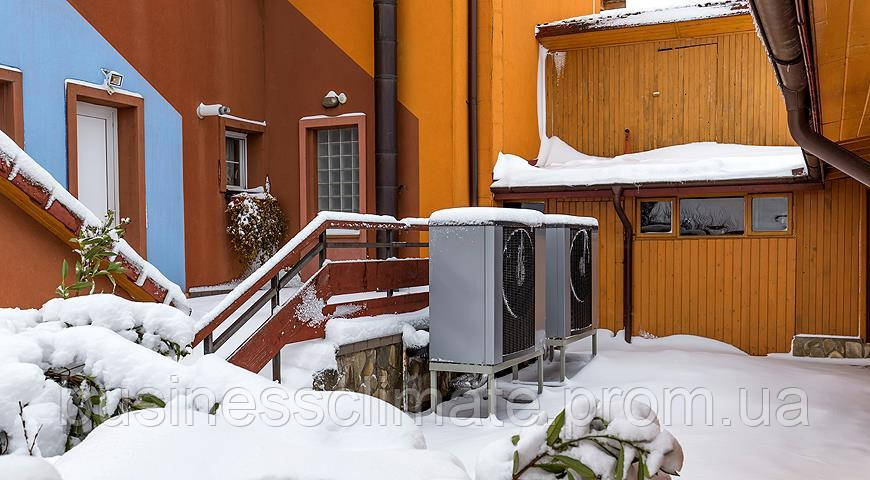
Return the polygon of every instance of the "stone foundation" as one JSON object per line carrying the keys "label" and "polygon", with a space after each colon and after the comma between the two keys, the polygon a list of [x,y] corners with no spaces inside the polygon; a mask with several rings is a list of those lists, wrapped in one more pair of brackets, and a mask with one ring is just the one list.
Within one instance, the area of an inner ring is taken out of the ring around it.
{"label": "stone foundation", "polygon": [[[410,412],[419,412],[429,408],[429,389],[428,347],[405,351],[401,334],[341,346],[336,354],[337,370],[325,370],[315,374],[312,387],[316,390],[342,390],[368,394]],[[442,396],[446,391],[448,382],[441,382]]]}
{"label": "stone foundation", "polygon": [[798,335],[793,338],[792,349],[792,355],[799,357],[828,358],[870,358],[870,344],[865,344],[859,337],[841,337]]}

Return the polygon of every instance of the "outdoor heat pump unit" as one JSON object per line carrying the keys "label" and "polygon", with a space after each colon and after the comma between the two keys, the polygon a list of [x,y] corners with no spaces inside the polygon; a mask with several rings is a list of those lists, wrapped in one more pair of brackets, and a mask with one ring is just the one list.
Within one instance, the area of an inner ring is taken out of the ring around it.
{"label": "outdoor heat pump unit", "polygon": [[[499,208],[458,208],[436,211],[429,220],[430,286],[430,370],[487,374],[490,389],[489,398],[495,398],[495,373],[536,357],[542,358],[545,335],[546,283],[546,245],[545,230],[541,228],[545,215],[534,210]],[[539,360],[539,390],[542,385],[542,364]]]}
{"label": "outdoor heat pump unit", "polygon": [[544,226],[546,234],[547,272],[546,342],[551,351],[556,348],[560,349],[560,373],[562,382],[565,376],[565,359],[564,350],[566,345],[591,335],[593,356],[597,353],[596,333],[599,323],[598,298],[598,222],[595,218],[564,215],[545,215]]}

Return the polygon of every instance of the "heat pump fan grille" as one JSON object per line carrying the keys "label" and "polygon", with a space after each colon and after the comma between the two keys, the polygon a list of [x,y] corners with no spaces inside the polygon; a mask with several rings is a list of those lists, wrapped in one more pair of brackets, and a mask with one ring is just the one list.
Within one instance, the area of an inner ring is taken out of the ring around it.
{"label": "heat pump fan grille", "polygon": [[572,331],[583,329],[592,325],[592,301],[591,297],[592,287],[592,264],[591,239],[588,231],[581,229],[571,229],[570,268],[571,296],[571,305],[570,310]]}
{"label": "heat pump fan grille", "polygon": [[530,228],[504,228],[503,268],[503,355],[511,354],[534,346],[535,330],[535,259],[534,234]]}

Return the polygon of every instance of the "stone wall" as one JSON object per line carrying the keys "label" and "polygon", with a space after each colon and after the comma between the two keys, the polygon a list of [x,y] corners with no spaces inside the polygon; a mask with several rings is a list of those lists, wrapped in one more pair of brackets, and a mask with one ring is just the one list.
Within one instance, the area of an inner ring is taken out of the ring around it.
{"label": "stone wall", "polygon": [[[429,389],[428,347],[406,350],[400,334],[341,346],[336,355],[337,369],[324,370],[314,375],[313,388],[317,390],[345,390],[371,395],[410,412],[419,412],[429,408]],[[446,376],[439,386],[443,394],[447,391],[448,383]]]}
{"label": "stone wall", "polygon": [[865,344],[859,337],[838,337],[800,335],[793,337],[792,350],[792,355],[799,357],[830,358],[870,358],[870,344]]}

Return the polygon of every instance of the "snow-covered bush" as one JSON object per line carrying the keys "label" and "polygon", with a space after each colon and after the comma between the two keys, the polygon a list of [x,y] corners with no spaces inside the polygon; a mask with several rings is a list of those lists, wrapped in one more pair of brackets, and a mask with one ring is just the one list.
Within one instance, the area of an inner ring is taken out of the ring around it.
{"label": "snow-covered bush", "polygon": [[682,468],[683,454],[680,444],[668,431],[661,429],[658,419],[648,405],[635,400],[617,407],[600,402],[590,403],[586,397],[578,397],[569,409],[563,410],[548,426],[542,414],[537,425],[526,428],[509,440],[505,439],[493,443],[482,450],[478,458],[476,478],[483,480],[530,479],[544,479],[559,478],[617,480],[632,479],[668,479]]}
{"label": "snow-covered bush", "polygon": [[89,226],[85,225],[71,241],[79,246],[73,251],[78,254],[80,258],[75,265],[75,281],[70,285],[66,285],[66,279],[69,268],[67,260],[63,260],[61,268],[61,283],[56,290],[56,294],[62,298],[69,298],[72,292],[76,295],[85,290],[90,294],[95,293],[97,277],[103,277],[109,280],[113,287],[113,293],[116,286],[115,274],[122,274],[126,271],[121,264],[113,260],[115,244],[124,236],[126,226],[129,222],[128,218],[120,219],[117,226],[114,221],[115,212],[110,210],[106,213],[106,217],[101,226]]}
{"label": "snow-covered bush", "polygon": [[264,261],[274,254],[277,249],[282,243],[286,234],[286,220],[276,198],[268,193],[254,194],[242,193],[234,196],[227,206],[228,222],[227,231],[232,249],[246,267],[250,267],[256,263]]}
{"label": "snow-covered bush", "polygon": [[125,412],[163,405],[164,399],[126,380],[125,376],[150,367],[146,364],[128,363],[132,353],[140,349],[147,356],[179,358],[187,353],[194,334],[192,320],[176,309],[162,304],[132,302],[113,295],[99,294],[66,299],[52,299],[39,310],[0,309],[0,452],[49,456],[61,454],[78,443],[94,428],[109,418]]}

